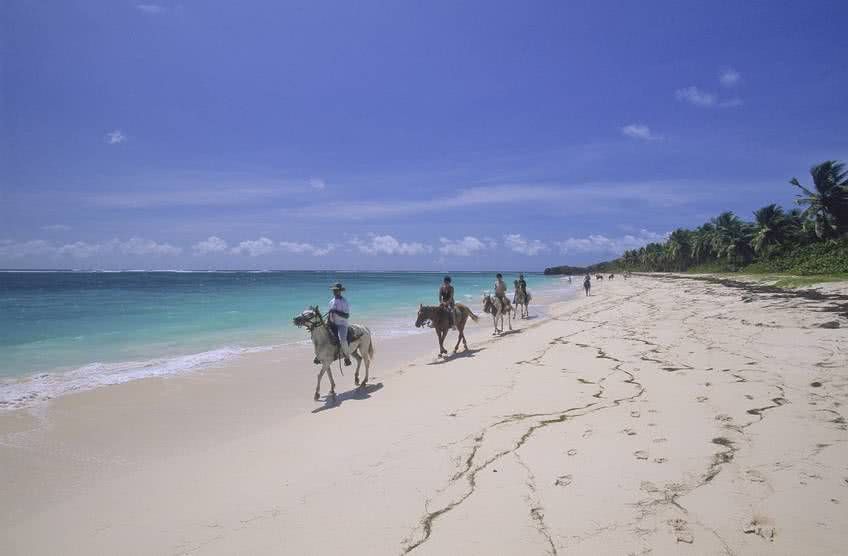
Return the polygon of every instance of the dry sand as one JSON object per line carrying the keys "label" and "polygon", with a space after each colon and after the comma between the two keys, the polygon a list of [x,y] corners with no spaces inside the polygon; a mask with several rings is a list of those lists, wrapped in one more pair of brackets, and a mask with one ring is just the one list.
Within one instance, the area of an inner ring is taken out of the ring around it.
{"label": "dry sand", "polygon": [[[4,480],[0,490],[0,553],[5,554],[698,554],[844,554],[848,539],[848,408],[848,324],[844,285],[830,285],[828,295],[802,297],[672,277],[649,276],[596,284],[591,295],[557,305],[550,320],[523,321],[520,331],[490,341],[478,331],[470,353],[446,360],[435,360],[432,336],[377,345],[376,377],[365,392],[352,391],[352,373],[337,378],[340,405],[312,404],[313,377],[308,350],[251,355],[230,366],[186,377],[150,380],[64,397],[36,411],[0,415],[0,462]],[[819,327],[835,320],[840,328]]]}

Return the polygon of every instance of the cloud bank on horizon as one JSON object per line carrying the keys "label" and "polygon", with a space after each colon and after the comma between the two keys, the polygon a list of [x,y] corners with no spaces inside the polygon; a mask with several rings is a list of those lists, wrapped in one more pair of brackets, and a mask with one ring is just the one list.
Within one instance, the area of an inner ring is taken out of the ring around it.
{"label": "cloud bank on horizon", "polygon": [[749,219],[752,211],[773,201],[791,206],[794,191],[785,183],[822,159],[848,159],[844,133],[848,112],[837,92],[848,84],[841,58],[848,41],[838,24],[848,13],[842,4],[719,6],[695,2],[607,7],[590,2],[510,4],[416,5],[332,2],[332,9],[261,2],[247,11],[231,3],[104,3],[84,10],[70,2],[47,8],[13,0],[7,10],[16,23],[0,47],[5,66],[0,175],[0,268],[160,268],[539,269],[560,264],[589,264],[664,238],[673,228],[694,226],[727,209]]}

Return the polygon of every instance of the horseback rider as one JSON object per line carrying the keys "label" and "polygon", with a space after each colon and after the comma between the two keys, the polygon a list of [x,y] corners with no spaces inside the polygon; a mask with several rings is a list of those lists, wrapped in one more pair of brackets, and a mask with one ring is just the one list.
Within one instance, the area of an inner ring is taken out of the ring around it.
{"label": "horseback rider", "polygon": [[524,277],[523,273],[520,273],[518,281],[518,286],[523,294],[525,302],[529,302],[529,297],[527,293],[527,284]]}
{"label": "horseback rider", "polygon": [[347,339],[348,325],[348,319],[350,315],[350,306],[348,302],[341,294],[345,289],[341,283],[337,282],[331,287],[333,294],[328,306],[328,321],[334,325],[336,329],[340,347],[344,358],[344,364],[347,366],[351,365],[349,344]]}
{"label": "horseback rider", "polygon": [[501,273],[497,273],[496,277],[496,281],[494,285],[494,289],[495,297],[499,299],[501,303],[502,308],[506,308],[508,305],[508,301],[506,297],[507,286],[504,281]]}
{"label": "horseback rider", "polygon": [[455,327],[454,316],[455,311],[454,288],[452,285],[452,280],[450,276],[444,276],[443,283],[439,291],[439,306],[448,311],[449,315],[449,320],[451,328]]}

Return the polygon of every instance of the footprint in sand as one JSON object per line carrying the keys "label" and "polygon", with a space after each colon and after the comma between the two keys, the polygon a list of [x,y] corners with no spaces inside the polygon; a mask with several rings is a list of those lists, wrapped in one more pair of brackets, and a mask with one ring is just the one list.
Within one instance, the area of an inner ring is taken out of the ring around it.
{"label": "footprint in sand", "polygon": [[663,457],[657,457],[659,458],[654,458],[653,462],[660,464],[665,463],[667,460],[667,458]]}
{"label": "footprint in sand", "polygon": [[754,398],[755,397],[749,394],[746,394],[745,397],[750,400],[753,400]]}
{"label": "footprint in sand", "polygon": [[674,534],[675,534],[677,542],[683,542],[691,545],[694,541],[694,536],[688,528],[688,523],[682,519],[672,519],[667,522],[672,528]]}
{"label": "footprint in sand", "polygon": [[634,451],[634,455],[637,459],[642,460],[647,460],[649,456],[648,452],[643,450],[639,450],[635,452]]}
{"label": "footprint in sand", "polygon": [[715,416],[715,420],[716,420],[724,422],[731,421],[732,417],[728,415],[724,414],[719,414]]}
{"label": "footprint in sand", "polygon": [[568,486],[573,482],[573,478],[571,474],[567,474],[557,478],[555,481],[555,486]]}
{"label": "footprint in sand", "polygon": [[570,449],[567,451],[567,455],[572,456],[576,455],[578,453],[576,449]]}
{"label": "footprint in sand", "polygon": [[749,481],[755,482],[762,483],[766,482],[766,479],[761,472],[753,469],[746,471],[746,476]]}
{"label": "footprint in sand", "polygon": [[629,436],[633,436],[637,434],[634,430],[627,428],[619,432],[627,434]]}
{"label": "footprint in sand", "polygon": [[709,398],[705,396],[699,396],[697,397],[696,398],[697,402],[702,403],[708,400]]}
{"label": "footprint in sand", "polygon": [[591,428],[589,428],[585,430],[582,435],[583,438],[587,438],[592,435],[593,431]]}
{"label": "footprint in sand", "polygon": [[657,443],[662,443],[667,442],[667,439],[665,438],[657,438],[652,441],[652,442]]}
{"label": "footprint in sand", "polygon": [[775,530],[770,519],[765,517],[755,516],[743,530],[743,533],[748,534],[755,534],[770,542],[774,542]]}
{"label": "footprint in sand", "polygon": [[630,412],[630,416],[634,418],[639,418],[641,415],[640,411],[636,410],[634,410]]}

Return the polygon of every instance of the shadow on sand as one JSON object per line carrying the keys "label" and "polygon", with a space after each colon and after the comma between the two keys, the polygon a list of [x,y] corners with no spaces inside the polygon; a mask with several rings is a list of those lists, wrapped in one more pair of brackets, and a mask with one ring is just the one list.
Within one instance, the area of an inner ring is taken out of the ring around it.
{"label": "shadow on sand", "polygon": [[516,334],[519,334],[523,332],[523,329],[514,329],[512,330],[507,330],[501,333],[498,337],[503,337]]}
{"label": "shadow on sand", "polygon": [[328,396],[323,397],[324,405],[313,410],[312,413],[318,413],[323,411],[341,406],[343,402],[350,400],[364,400],[370,398],[372,394],[382,389],[384,385],[380,382],[373,384],[369,384],[363,388],[358,387],[336,395],[335,402]]}
{"label": "shadow on sand", "polygon": [[438,365],[458,359],[475,357],[474,356],[478,353],[486,349],[481,347],[459,352],[442,357],[427,364],[428,365]]}

